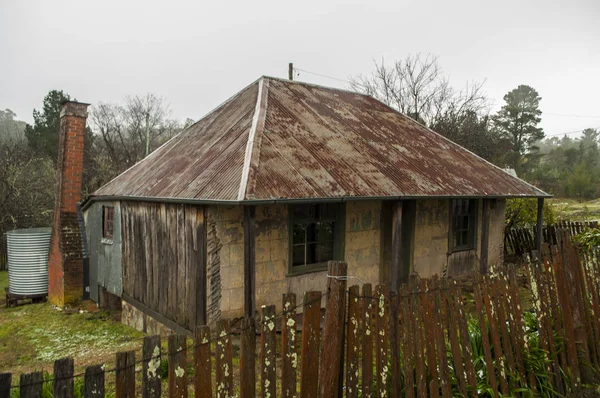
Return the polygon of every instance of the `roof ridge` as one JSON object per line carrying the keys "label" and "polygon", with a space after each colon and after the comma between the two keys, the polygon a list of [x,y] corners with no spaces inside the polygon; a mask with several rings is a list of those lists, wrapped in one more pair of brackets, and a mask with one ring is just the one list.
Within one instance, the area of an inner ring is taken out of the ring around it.
{"label": "roof ridge", "polygon": [[254,194],[255,180],[254,176],[257,171],[252,167],[254,163],[258,163],[260,155],[260,148],[265,121],[265,117],[268,100],[269,83],[268,79],[263,76],[258,81],[258,85],[257,96],[254,113],[251,126],[248,135],[248,141],[246,147],[238,195],[238,200],[245,200],[248,193],[248,183],[250,179],[251,188],[250,193],[253,198]]}
{"label": "roof ridge", "polygon": [[264,75],[261,77],[264,78],[290,84],[297,84],[305,86],[313,87],[318,89],[322,89],[334,91],[338,91],[357,95],[361,96],[372,97],[368,94],[352,90],[353,89],[348,89],[328,86],[316,84],[298,80],[294,80]]}

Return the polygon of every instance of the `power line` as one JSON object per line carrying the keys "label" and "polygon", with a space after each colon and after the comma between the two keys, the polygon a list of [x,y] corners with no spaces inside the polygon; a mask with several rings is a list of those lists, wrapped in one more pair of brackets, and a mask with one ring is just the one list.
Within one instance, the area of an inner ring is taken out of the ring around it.
{"label": "power line", "polygon": [[[349,84],[352,84],[347,80],[341,79],[334,77],[309,71],[294,67],[295,72],[296,71],[305,73],[321,77],[326,78],[337,81]],[[299,75],[300,74],[296,75],[299,76]]]}
{"label": "power line", "polygon": [[567,132],[554,134],[550,134],[545,136],[545,138],[552,137],[567,135],[575,134],[583,132],[584,130],[591,129],[600,129],[600,125],[599,127],[594,127],[581,129]]}
{"label": "power line", "polygon": [[571,114],[560,114],[543,112],[542,115],[549,116],[571,117],[578,118],[593,118],[600,119],[600,116],[581,115]]}

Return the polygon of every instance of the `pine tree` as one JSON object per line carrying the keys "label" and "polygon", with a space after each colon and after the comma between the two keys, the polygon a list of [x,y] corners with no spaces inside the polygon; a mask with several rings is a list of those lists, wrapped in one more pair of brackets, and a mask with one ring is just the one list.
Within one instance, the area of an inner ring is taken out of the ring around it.
{"label": "pine tree", "polygon": [[523,158],[528,152],[536,150],[534,143],[544,138],[544,132],[538,125],[541,120],[541,112],[539,105],[541,98],[536,90],[529,86],[525,85],[521,85],[507,93],[504,97],[505,104],[493,118],[497,132],[502,139],[507,139],[511,145],[511,152],[505,157],[505,161],[519,172],[521,168]]}

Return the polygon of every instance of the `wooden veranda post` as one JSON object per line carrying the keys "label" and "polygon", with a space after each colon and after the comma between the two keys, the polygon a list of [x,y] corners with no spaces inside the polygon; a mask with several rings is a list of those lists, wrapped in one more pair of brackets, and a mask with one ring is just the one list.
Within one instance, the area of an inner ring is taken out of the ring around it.
{"label": "wooden veranda post", "polygon": [[490,219],[490,199],[483,199],[482,220],[481,244],[480,267],[480,274],[486,274],[488,270],[488,255],[489,241]]}
{"label": "wooden veranda post", "polygon": [[255,308],[255,296],[254,292],[255,286],[255,206],[244,206],[244,308],[245,316],[249,318],[254,316]]}
{"label": "wooden veranda post", "polygon": [[537,253],[541,253],[541,248],[543,240],[542,238],[543,234],[543,214],[544,198],[538,198],[537,211],[536,233],[535,238],[535,246]]}
{"label": "wooden veranda post", "polygon": [[402,251],[402,201],[398,201],[393,205],[392,226],[392,259],[391,263],[392,271],[391,291],[398,292],[401,283],[406,283],[407,280],[402,281],[403,274],[401,267],[403,266],[401,249]]}

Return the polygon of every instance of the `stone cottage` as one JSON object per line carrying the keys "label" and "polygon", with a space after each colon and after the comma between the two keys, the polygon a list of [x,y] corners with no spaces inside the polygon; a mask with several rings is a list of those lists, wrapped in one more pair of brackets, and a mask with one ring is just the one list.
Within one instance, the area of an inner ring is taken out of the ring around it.
{"label": "stone cottage", "polygon": [[502,261],[505,199],[517,197],[547,197],[546,193],[508,173],[367,95],[287,80],[261,77],[144,159],[95,192],[83,206],[90,259],[89,286],[92,299],[102,301],[109,296],[121,299],[129,322],[148,330],[158,323],[181,332],[192,332],[197,325],[211,323],[218,318],[251,315],[263,304],[279,304],[283,293],[292,292],[301,295],[308,290],[325,290],[327,260],[346,260],[349,274],[361,282],[386,283],[394,290],[414,272],[424,278],[435,274],[452,276],[485,269]]}

